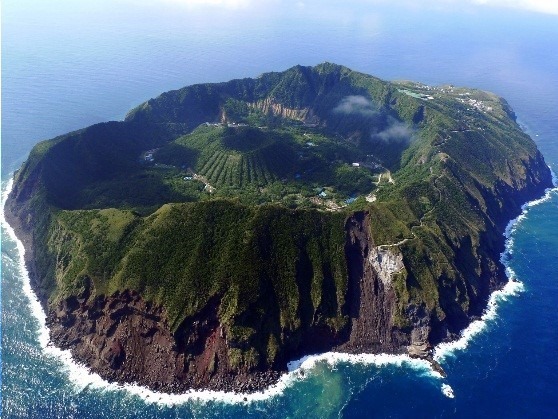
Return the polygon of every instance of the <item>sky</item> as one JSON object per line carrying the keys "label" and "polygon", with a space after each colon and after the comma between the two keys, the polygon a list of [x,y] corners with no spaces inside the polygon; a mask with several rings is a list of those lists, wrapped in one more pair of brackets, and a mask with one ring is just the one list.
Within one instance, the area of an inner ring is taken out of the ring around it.
{"label": "sky", "polygon": [[[351,2],[363,5],[370,4],[371,6],[389,3],[407,6],[411,8],[447,8],[462,7],[467,8],[471,7],[476,8],[506,8],[521,9],[541,13],[558,15],[558,1],[554,0],[423,0],[418,2],[414,0],[358,0]],[[267,6],[280,3],[291,3],[296,7],[302,7],[311,6],[318,2],[314,0],[297,0],[293,1],[269,0],[160,0],[164,2],[180,4],[184,6],[193,8],[210,6],[217,7],[222,7],[232,9],[239,9]],[[348,7],[351,3],[344,3]]]}

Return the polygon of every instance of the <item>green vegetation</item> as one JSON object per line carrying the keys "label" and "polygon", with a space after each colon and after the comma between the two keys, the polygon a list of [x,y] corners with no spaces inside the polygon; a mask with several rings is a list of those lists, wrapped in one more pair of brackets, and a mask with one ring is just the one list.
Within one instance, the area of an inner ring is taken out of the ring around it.
{"label": "green vegetation", "polygon": [[391,278],[397,301],[394,324],[404,330],[414,327],[408,307],[421,307],[436,323],[454,317],[456,328],[467,315],[477,313],[488,285],[498,281],[498,263],[494,255],[503,221],[516,208],[507,209],[513,191],[545,180],[546,172],[529,172],[531,163],[543,161],[531,140],[518,127],[506,102],[489,93],[450,87],[434,88],[412,83],[390,83],[328,63],[313,67],[295,67],[282,73],[267,73],[256,79],[234,80],[228,83],[196,85],[164,94],[133,109],[124,122],[102,123],[37,145],[17,176],[14,198],[18,202],[20,219],[30,220],[36,242],[37,270],[52,301],[80,293],[90,285],[97,296],[127,289],[138,291],[145,299],[162,305],[174,330],[205,307],[211,299],[219,301],[218,317],[232,343],[229,353],[232,364],[252,368],[263,362],[273,365],[298,345],[312,326],[339,333],[348,326],[348,276],[345,255],[345,221],[354,210],[367,211],[373,244],[393,247],[403,255],[405,269]]}
{"label": "green vegetation", "polygon": [[[280,351],[266,346],[282,340],[281,331],[287,329],[300,336],[318,314],[322,323],[342,328],[346,322],[343,308],[347,286],[346,268],[342,250],[344,245],[344,214],[330,215],[315,211],[286,211],[280,207],[268,206],[250,207],[228,201],[215,200],[196,204],[166,204],[145,220],[132,212],[113,209],[60,212],[49,235],[49,253],[64,256],[58,259],[53,273],[57,280],[55,298],[80,293],[88,277],[98,294],[107,294],[128,289],[138,290],[147,299],[165,307],[173,329],[205,307],[211,297],[218,296],[222,300],[219,312],[220,321],[229,328],[228,334],[238,345],[253,346],[275,360]],[[264,340],[255,330],[267,332]],[[303,316],[300,310],[308,310]]]}

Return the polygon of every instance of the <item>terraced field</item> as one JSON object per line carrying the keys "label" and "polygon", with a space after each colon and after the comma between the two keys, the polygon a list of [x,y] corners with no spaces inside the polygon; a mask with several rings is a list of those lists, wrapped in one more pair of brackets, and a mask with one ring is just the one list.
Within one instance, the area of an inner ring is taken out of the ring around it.
{"label": "terraced field", "polygon": [[[233,128],[225,127],[201,126],[191,134],[180,138],[158,153],[157,160],[164,162],[179,163],[181,167],[186,168],[206,178],[215,187],[227,186],[236,187],[244,187],[248,185],[262,186],[293,175],[298,163],[297,149],[299,145],[290,136],[251,127],[239,127]],[[175,161],[177,155],[186,157],[180,162]]]}
{"label": "terraced field", "polygon": [[[355,146],[320,134],[310,135],[297,129],[277,130],[244,126],[229,127],[210,125],[202,125],[193,132],[174,141],[157,152],[155,161],[165,164],[171,164],[203,177],[212,187],[242,189],[252,187],[265,187],[277,182],[288,183],[303,183],[312,187],[330,187],[345,195],[351,195],[353,186],[361,189],[374,188],[371,178],[370,170],[350,167],[351,159],[362,154]],[[308,141],[311,137],[316,142]]]}

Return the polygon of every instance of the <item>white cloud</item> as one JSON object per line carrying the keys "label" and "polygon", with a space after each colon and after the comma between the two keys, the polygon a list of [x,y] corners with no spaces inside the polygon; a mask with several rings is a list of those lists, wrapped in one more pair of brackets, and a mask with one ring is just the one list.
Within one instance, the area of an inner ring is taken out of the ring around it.
{"label": "white cloud", "polygon": [[393,119],[389,120],[390,125],[384,130],[376,134],[376,138],[378,138],[386,142],[396,141],[397,142],[404,142],[409,141],[413,133],[413,132],[407,125],[402,122],[397,121]]}
{"label": "white cloud", "polygon": [[373,116],[377,114],[377,112],[374,108],[372,102],[363,96],[357,95],[352,96],[348,96],[342,99],[338,105],[332,110],[336,113],[347,114],[358,114],[364,116]]}
{"label": "white cloud", "polygon": [[506,7],[520,9],[529,10],[537,12],[550,14],[554,14],[558,15],[558,1],[554,0],[472,0],[473,3],[483,5],[498,7]]}
{"label": "white cloud", "polygon": [[197,8],[206,6],[215,7],[220,7],[230,9],[244,9],[250,7],[254,3],[253,0],[162,0],[165,2],[179,5],[184,6],[190,8]]}
{"label": "white cloud", "polygon": [[425,0],[421,1],[411,0],[362,0],[368,4],[380,4],[392,6],[402,6],[417,10],[426,8],[454,10],[455,8],[480,7],[509,8],[527,10],[542,13],[558,15],[558,0]]}

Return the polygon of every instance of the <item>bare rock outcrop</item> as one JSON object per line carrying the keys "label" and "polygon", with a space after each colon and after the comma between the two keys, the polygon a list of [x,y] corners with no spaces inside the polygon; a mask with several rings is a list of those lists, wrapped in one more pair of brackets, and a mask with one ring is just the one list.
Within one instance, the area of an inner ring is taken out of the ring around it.
{"label": "bare rock outcrop", "polygon": [[394,325],[393,315],[395,310],[396,296],[395,291],[391,283],[391,275],[403,268],[402,256],[391,250],[378,249],[374,244],[370,231],[370,220],[367,212],[357,212],[347,220],[346,227],[347,240],[345,250],[349,273],[349,300],[350,332],[347,342],[336,348],[341,351],[356,352],[382,352],[399,353],[404,352],[410,338],[407,332],[403,332]]}
{"label": "bare rock outcrop", "polygon": [[74,357],[105,378],[114,381],[125,383],[135,382],[155,390],[178,393],[197,388],[232,391],[254,391],[264,388],[277,381],[280,374],[276,371],[240,371],[230,368],[226,332],[216,319],[216,302],[212,301],[199,315],[184,322],[175,333],[171,333],[164,310],[142,299],[138,293],[126,291],[108,297],[100,296],[80,303],[77,298],[65,299],[50,311],[48,318],[51,340],[62,349],[70,349]]}

